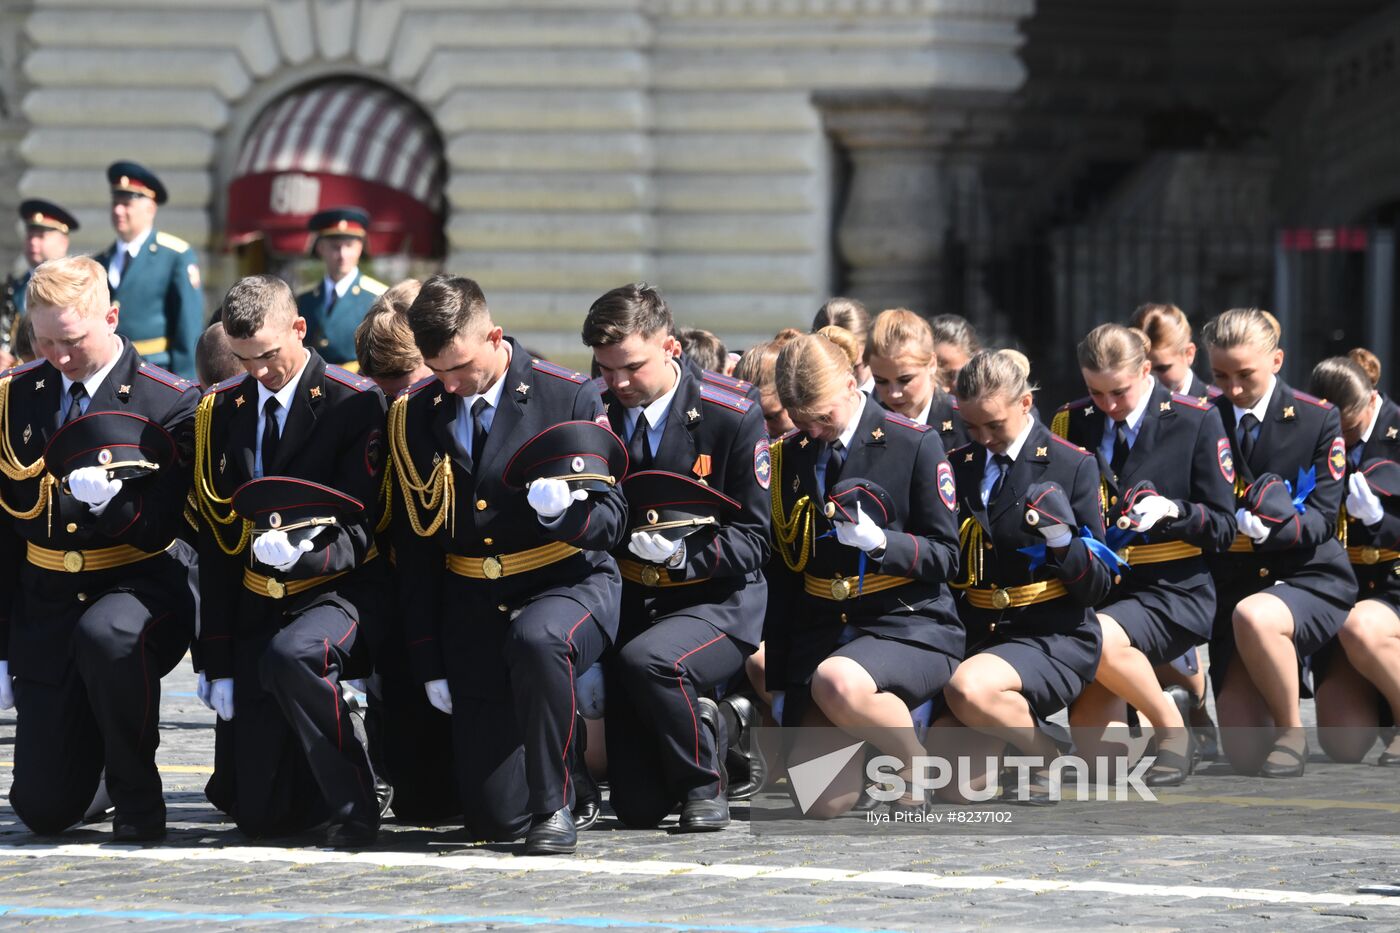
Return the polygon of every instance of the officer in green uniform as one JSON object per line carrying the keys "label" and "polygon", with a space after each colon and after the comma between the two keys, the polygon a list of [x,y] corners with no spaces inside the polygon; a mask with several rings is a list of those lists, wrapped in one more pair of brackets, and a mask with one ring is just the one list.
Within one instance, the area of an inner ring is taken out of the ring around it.
{"label": "officer in green uniform", "polygon": [[204,306],[198,262],[193,248],[183,239],[154,229],[157,208],[167,200],[166,188],[154,173],[133,161],[117,161],[106,170],[112,197],[112,223],[118,237],[114,243],[95,257],[107,270],[113,303],[121,308],[118,333],[128,338],[147,361],[190,379],[195,378],[195,347],[204,325]]}
{"label": "officer in green uniform", "polygon": [[28,268],[19,276],[7,276],[0,302],[0,367],[9,368],[17,362],[12,347],[20,325],[20,320],[25,311],[26,290],[34,269],[42,262],[67,256],[69,246],[69,234],[79,228],[78,222],[68,211],[50,201],[39,199],[27,199],[19,206],[19,215],[25,226],[24,255]]}
{"label": "officer in green uniform", "polygon": [[325,275],[317,286],[298,295],[298,312],[308,323],[306,343],[326,359],[353,371],[357,369],[354,332],[375,300],[386,291],[387,285],[359,272],[359,263],[364,254],[370,220],[366,211],[356,207],[335,207],[317,213],[310,219],[309,228],[313,235],[312,251],[325,265]]}

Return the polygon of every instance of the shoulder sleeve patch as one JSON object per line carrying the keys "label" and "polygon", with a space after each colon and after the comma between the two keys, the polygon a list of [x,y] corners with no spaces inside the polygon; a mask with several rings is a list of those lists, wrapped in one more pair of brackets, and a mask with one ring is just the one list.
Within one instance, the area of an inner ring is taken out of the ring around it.
{"label": "shoulder sleeve patch", "polygon": [[581,385],[589,380],[580,372],[563,367],[543,359],[533,358],[532,363],[534,371],[566,380]]}
{"label": "shoulder sleeve patch", "polygon": [[741,413],[746,413],[753,405],[752,400],[713,385],[707,382],[701,381],[699,386],[701,398],[705,401],[719,405]]}
{"label": "shoulder sleeve patch", "polygon": [[1209,405],[1203,402],[1197,397],[1173,393],[1172,398],[1173,402],[1201,411],[1205,411],[1209,409]]}
{"label": "shoulder sleeve patch", "polygon": [[337,365],[327,363],[326,370],[326,376],[358,392],[366,391],[376,385],[371,379],[351,372]]}
{"label": "shoulder sleeve patch", "polygon": [[192,248],[188,242],[177,236],[161,231],[157,231],[155,238],[156,243],[160,246],[181,253],[189,251]]}
{"label": "shoulder sleeve patch", "polygon": [[182,392],[194,386],[194,383],[153,364],[143,361],[139,367],[138,372],[142,375]]}

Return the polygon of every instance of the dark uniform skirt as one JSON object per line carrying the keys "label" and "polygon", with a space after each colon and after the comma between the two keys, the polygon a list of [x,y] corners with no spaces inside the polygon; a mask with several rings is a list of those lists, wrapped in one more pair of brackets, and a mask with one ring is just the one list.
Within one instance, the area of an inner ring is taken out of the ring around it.
{"label": "dark uniform skirt", "polygon": [[[1124,585],[1114,589],[1109,602],[1097,611],[1112,618],[1124,629],[1133,647],[1141,651],[1153,665],[1176,660],[1194,647],[1209,641],[1216,609],[1216,587],[1196,559],[1149,564],[1129,572]],[[1135,575],[1149,581],[1135,586]]]}

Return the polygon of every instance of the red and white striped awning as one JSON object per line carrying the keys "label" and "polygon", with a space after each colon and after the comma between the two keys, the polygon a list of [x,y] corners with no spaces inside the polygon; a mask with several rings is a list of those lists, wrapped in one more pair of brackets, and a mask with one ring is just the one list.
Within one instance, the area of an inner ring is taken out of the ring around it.
{"label": "red and white striped awning", "polygon": [[354,77],[323,82],[291,92],[265,109],[243,143],[229,192],[228,236],[234,244],[264,237],[273,253],[300,252],[310,244],[306,223],[315,211],[339,205],[359,205],[371,213],[369,249],[377,254],[406,252],[422,256],[440,255],[442,245],[442,218],[446,165],[440,137],[426,114],[411,100],[382,85]]}

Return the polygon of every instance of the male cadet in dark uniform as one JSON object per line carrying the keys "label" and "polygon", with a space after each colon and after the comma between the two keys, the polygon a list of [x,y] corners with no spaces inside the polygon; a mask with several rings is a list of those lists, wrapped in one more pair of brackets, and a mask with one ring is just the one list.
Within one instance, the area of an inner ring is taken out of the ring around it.
{"label": "male cadet in dark uniform", "polygon": [[313,236],[312,252],[324,262],[325,272],[321,283],[297,296],[298,313],[308,322],[307,345],[315,348],[326,359],[356,370],[355,330],[375,300],[387,290],[386,284],[361,273],[358,267],[366,247],[370,218],[364,210],[353,207],[338,207],[321,211],[310,219],[309,228]]}
{"label": "male cadet in dark uniform", "polygon": [[[725,752],[716,705],[707,694],[736,675],[759,642],[768,589],[762,571],[769,555],[768,444],[761,408],[741,395],[715,387],[682,360],[675,359],[672,315],[662,296],[651,285],[631,284],[612,290],[595,301],[583,324],[582,339],[591,349],[608,388],[602,397],[615,434],[628,440],[630,537],[617,555],[624,579],[622,617],[616,651],[607,662],[607,740],[612,809],[630,826],[655,826],[680,802],[682,831],[721,830],[730,819],[720,773]],[[654,516],[669,502],[706,496],[707,486],[734,507],[712,509],[719,525],[702,527],[689,536],[661,531]],[[637,483],[649,471],[663,471],[676,477]],[[703,487],[680,494],[687,482]]]}
{"label": "male cadet in dark uniform", "polygon": [[[235,284],[224,299],[222,320],[231,348],[248,372],[212,387],[201,401],[197,420],[196,493],[200,514],[201,659],[209,682],[210,702],[223,720],[234,722],[233,817],[244,832],[252,836],[291,835],[328,820],[327,845],[366,845],[376,838],[381,812],[369,759],[354,732],[339,680],[367,674],[374,640],[385,625],[388,579],[373,542],[382,484],[385,400],[373,383],[326,362],[303,345],[306,323],[297,314],[291,288],[272,276],[251,276]],[[280,479],[251,496],[239,488],[260,477]]]}
{"label": "male cadet in dark uniform", "polygon": [[20,204],[19,213],[25,227],[25,259],[28,267],[22,275],[7,277],[4,288],[3,303],[0,307],[0,368],[9,368],[17,362],[12,350],[25,309],[25,292],[34,268],[43,262],[67,256],[69,246],[69,234],[79,228],[78,221],[63,208],[49,201],[38,199],[27,199]]}
{"label": "male cadet in dark uniform", "polygon": [[118,310],[112,305],[102,267],[86,256],[47,261],[36,269],[28,286],[28,307],[42,359],[0,376],[0,491],[5,516],[0,533],[0,566],[8,578],[0,587],[10,600],[0,613],[0,708],[19,703],[10,804],[34,833],[60,833],[83,817],[105,766],[107,790],[115,806],[113,840],[128,842],[156,840],[165,834],[165,807],[154,757],[158,741],[160,679],[186,653],[196,609],[188,580],[193,550],[178,540],[189,479],[197,388],[144,361],[128,341],[117,336]]}
{"label": "male cadet in dark uniform", "polygon": [[[410,663],[433,705],[453,716],[455,755],[468,834],[474,839],[509,840],[525,835],[527,854],[572,853],[576,846],[569,768],[576,725],[575,677],[596,662],[617,632],[621,580],[609,551],[620,543],[626,527],[626,502],[618,485],[605,483],[593,493],[555,478],[535,480],[527,490],[507,484],[507,469],[526,443],[552,426],[573,421],[607,423],[598,391],[585,376],[532,357],[494,324],[479,286],[467,278],[439,274],[427,279],[407,315],[416,342],[434,376],[412,387],[396,401],[389,421],[395,474],[394,525],[401,613],[408,633]],[[563,450],[557,463],[589,469],[599,451]],[[625,463],[620,443],[606,430],[593,445],[613,444]]]}
{"label": "male cadet in dark uniform", "polygon": [[194,250],[184,239],[153,229],[158,206],[167,200],[166,190],[155,174],[137,163],[121,160],[110,165],[106,174],[111,187],[113,224],[118,240],[95,257],[106,269],[113,302],[121,308],[120,334],[129,338],[148,361],[166,367],[185,378],[195,378],[195,347],[204,325],[204,308],[199,267]]}

